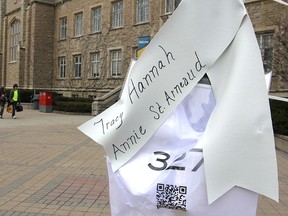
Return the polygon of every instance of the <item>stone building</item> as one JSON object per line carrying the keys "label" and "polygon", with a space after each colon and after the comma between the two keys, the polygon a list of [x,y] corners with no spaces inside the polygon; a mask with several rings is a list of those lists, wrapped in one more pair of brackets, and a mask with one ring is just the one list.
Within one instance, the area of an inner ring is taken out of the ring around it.
{"label": "stone building", "polygon": [[0,41],[1,46],[0,50],[1,54],[0,84],[8,88],[13,86],[13,83],[18,83],[19,87],[25,89],[41,88],[43,89],[52,88],[53,74],[53,68],[50,66],[54,64],[54,53],[53,49],[54,43],[54,24],[55,20],[54,13],[54,6],[48,1],[13,0],[1,0],[1,30],[0,34],[1,42]]}
{"label": "stone building", "polygon": [[252,22],[262,55],[265,72],[273,71],[272,84],[270,89],[270,93],[279,96],[288,97],[288,30],[288,7],[270,0],[246,0],[246,6],[249,15]]}
{"label": "stone building", "polygon": [[[81,97],[93,97],[100,98],[114,91],[119,91],[124,80],[131,58],[136,58],[139,37],[146,36],[152,38],[182,0],[46,0],[0,0],[0,85],[11,88],[14,83],[18,83],[21,89],[50,90],[56,91],[66,96]],[[278,49],[274,42],[277,35],[280,31],[275,22],[278,18],[287,13],[286,7],[271,1],[255,0],[248,0],[246,5],[253,23],[263,55],[265,68],[267,72],[272,69],[272,61],[274,50]],[[276,93],[287,94],[288,86],[280,77],[274,76],[272,90]]]}

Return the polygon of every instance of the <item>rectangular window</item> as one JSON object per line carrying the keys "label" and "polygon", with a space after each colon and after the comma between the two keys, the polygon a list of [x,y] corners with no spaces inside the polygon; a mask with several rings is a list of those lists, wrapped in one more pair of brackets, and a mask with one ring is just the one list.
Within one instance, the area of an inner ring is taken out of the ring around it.
{"label": "rectangular window", "polygon": [[136,8],[136,23],[138,23],[147,22],[149,19],[149,0],[135,0],[137,1]]}
{"label": "rectangular window", "polygon": [[97,7],[97,8],[92,9],[92,31],[93,33],[98,32],[102,31],[101,30],[101,7]]}
{"label": "rectangular window", "polygon": [[116,1],[118,2],[114,2],[112,6],[112,28],[118,28],[123,26],[123,1]]}
{"label": "rectangular window", "polygon": [[177,8],[181,1],[182,0],[165,0],[165,13],[171,13]]}
{"label": "rectangular window", "polygon": [[11,61],[17,61],[17,52],[18,46],[20,39],[20,21],[16,20],[12,23],[11,28]]}
{"label": "rectangular window", "polygon": [[67,18],[65,17],[63,18],[61,18],[60,21],[60,40],[66,39],[67,37]]}
{"label": "rectangular window", "polygon": [[80,78],[81,76],[81,68],[82,60],[81,55],[75,55],[73,59],[74,67],[74,77],[76,78]]}
{"label": "rectangular window", "polygon": [[138,59],[138,47],[133,47],[132,50],[132,58],[136,60]]}
{"label": "rectangular window", "polygon": [[273,52],[273,33],[264,33],[262,34],[258,34],[256,35],[259,47],[260,47],[261,54],[262,56],[263,64],[265,72],[269,72],[272,70]]}
{"label": "rectangular window", "polygon": [[100,77],[100,68],[101,70],[100,63],[100,53],[94,53],[92,54],[91,55],[91,73],[92,71],[91,75],[93,78]]}
{"label": "rectangular window", "polygon": [[64,57],[60,57],[59,60],[59,74],[60,78],[65,78],[66,76],[66,58]]}
{"label": "rectangular window", "polygon": [[111,71],[112,77],[117,77],[121,75],[121,50],[115,50],[111,52]]}
{"label": "rectangular window", "polygon": [[77,13],[79,14],[75,14],[75,36],[78,37],[76,36],[81,36],[83,31],[83,13]]}

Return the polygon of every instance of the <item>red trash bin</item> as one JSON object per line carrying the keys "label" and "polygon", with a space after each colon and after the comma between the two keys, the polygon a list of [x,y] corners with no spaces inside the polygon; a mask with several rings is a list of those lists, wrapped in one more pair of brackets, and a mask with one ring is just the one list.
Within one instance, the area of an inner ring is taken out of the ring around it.
{"label": "red trash bin", "polygon": [[45,92],[40,92],[39,95],[39,111],[42,112],[47,112],[45,113],[51,112],[53,111],[52,106],[53,101],[52,96],[52,94]]}

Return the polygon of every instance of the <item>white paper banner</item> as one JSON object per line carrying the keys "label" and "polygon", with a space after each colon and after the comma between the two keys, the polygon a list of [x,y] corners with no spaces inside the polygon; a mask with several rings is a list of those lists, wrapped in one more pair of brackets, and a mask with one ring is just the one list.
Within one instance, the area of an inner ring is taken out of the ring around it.
{"label": "white paper banner", "polygon": [[104,147],[107,154],[112,163],[112,167],[114,171],[116,170],[129,160],[150,138],[174,109],[192,89],[226,49],[236,35],[246,11],[242,0],[222,0],[218,1],[202,0],[184,0],[179,6],[172,16],[161,29],[147,47],[133,68],[131,72],[120,100],[110,108],[78,128]]}
{"label": "white paper banner", "polygon": [[79,127],[81,131],[103,146],[111,162],[113,172],[117,170],[137,153],[148,141],[167,118],[195,86],[206,72],[209,76],[215,95],[217,104],[208,123],[202,142],[204,148],[205,170],[207,177],[208,201],[212,202],[236,185],[268,196],[278,201],[278,187],[276,159],[268,99],[260,53],[252,26],[242,0],[183,0],[177,9],[146,48],[141,57],[132,68],[126,81],[120,100],[107,110]]}

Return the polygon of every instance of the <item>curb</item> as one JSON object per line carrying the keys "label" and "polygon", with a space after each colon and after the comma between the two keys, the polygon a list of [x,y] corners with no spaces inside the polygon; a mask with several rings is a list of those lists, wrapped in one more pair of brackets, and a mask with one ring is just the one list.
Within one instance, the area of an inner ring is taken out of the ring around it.
{"label": "curb", "polygon": [[276,149],[278,149],[288,154],[288,136],[285,136],[280,134],[276,134],[274,135],[275,139],[275,144]]}

